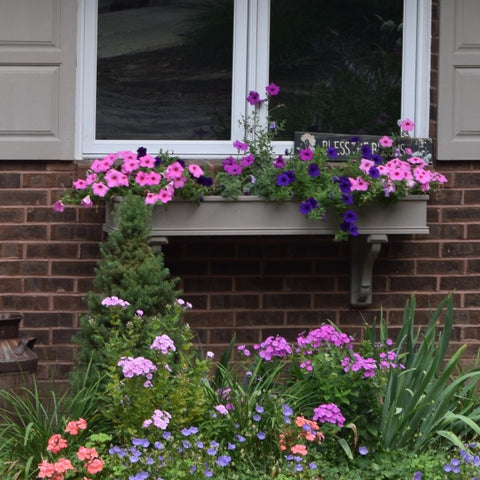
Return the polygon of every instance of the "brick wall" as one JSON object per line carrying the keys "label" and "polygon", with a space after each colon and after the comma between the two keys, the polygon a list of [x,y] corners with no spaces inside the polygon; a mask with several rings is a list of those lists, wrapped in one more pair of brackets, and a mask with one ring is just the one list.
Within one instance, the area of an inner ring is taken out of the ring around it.
{"label": "brick wall", "polygon": [[[180,277],[184,295],[195,307],[186,318],[198,334],[199,341],[220,353],[235,332],[239,342],[256,342],[271,334],[281,333],[292,339],[299,332],[330,320],[361,339],[363,322],[378,318],[381,308],[392,328],[400,328],[403,305],[413,291],[417,293],[418,321],[427,321],[429,310],[454,289],[456,323],[453,347],[467,341],[472,358],[477,353],[480,328],[480,162],[438,162],[436,168],[449,176],[449,183],[444,190],[431,198],[428,213],[430,235],[392,236],[388,244],[383,246],[373,274],[373,304],[367,308],[349,307],[348,245],[333,243],[329,237],[302,237],[172,238],[164,250],[167,264],[173,275]],[[0,311],[20,311],[24,316],[22,329],[33,334],[38,340],[36,348],[40,361],[38,376],[46,384],[51,377],[62,383],[72,363],[74,348],[70,339],[78,324],[78,315],[85,309],[81,298],[90,289],[102,234],[103,209],[67,208],[63,214],[54,214],[50,207],[58,197],[62,185],[69,186],[78,173],[74,162],[18,161],[1,161],[0,169]],[[435,137],[438,24],[435,19],[433,28],[431,136]],[[434,14],[438,14],[438,1],[434,0]]]}

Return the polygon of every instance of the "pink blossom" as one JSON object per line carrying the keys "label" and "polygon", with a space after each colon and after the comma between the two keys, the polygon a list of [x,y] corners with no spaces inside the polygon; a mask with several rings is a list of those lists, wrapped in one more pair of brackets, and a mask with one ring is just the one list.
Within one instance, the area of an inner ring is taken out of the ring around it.
{"label": "pink blossom", "polygon": [[148,192],[145,197],[145,204],[148,205],[154,205],[159,199],[159,195],[151,192]]}
{"label": "pink blossom", "polygon": [[172,180],[173,186],[175,189],[182,188],[184,187],[187,181],[187,178],[183,176],[180,177],[180,178]]}
{"label": "pink blossom", "polygon": [[94,173],[90,173],[87,175],[85,180],[87,185],[91,185],[93,183],[97,181],[98,177],[98,175],[97,174],[93,172]]}
{"label": "pink blossom", "polygon": [[198,165],[194,164],[188,166],[189,173],[195,178],[198,178],[203,175],[204,172],[203,171]]}
{"label": "pink blossom", "polygon": [[92,189],[94,194],[100,197],[105,197],[105,196],[109,190],[109,186],[108,188],[103,182],[97,182],[92,185]]}
{"label": "pink blossom", "polygon": [[81,205],[87,208],[89,208],[93,206],[93,202],[90,197],[91,196],[87,195],[80,201]]}
{"label": "pink blossom", "polygon": [[156,162],[155,158],[148,154],[140,158],[140,167],[151,168],[152,168],[155,166],[155,162]]}
{"label": "pink blossom", "polygon": [[393,141],[391,138],[387,136],[384,136],[379,139],[379,144],[383,147],[390,147],[393,145]]}
{"label": "pink blossom", "polygon": [[182,174],[184,170],[182,166],[179,162],[175,162],[170,165],[167,168],[165,173],[165,177],[170,180],[179,179]]}
{"label": "pink blossom", "polygon": [[158,200],[165,204],[166,203],[170,202],[173,198],[173,193],[172,189],[166,188],[162,188],[158,194]]}
{"label": "pink blossom", "polygon": [[135,181],[138,185],[143,186],[150,185],[150,178],[149,174],[143,171],[138,171],[135,177]]}
{"label": "pink blossom", "polygon": [[[106,181],[109,188],[112,188],[122,186],[124,183],[124,178],[126,178],[126,176],[117,170],[115,169],[111,169],[106,172],[105,177],[105,181]],[[128,178],[127,180],[127,185],[124,186],[128,186]]]}
{"label": "pink blossom", "polygon": [[362,158],[360,163],[359,168],[363,173],[368,174],[371,167],[375,165],[375,163],[371,160],[363,158]]}
{"label": "pink blossom", "polygon": [[133,172],[139,168],[140,164],[139,160],[135,157],[133,157],[133,158],[129,156],[128,158],[124,159],[124,163],[122,165],[121,169],[122,173],[127,174],[129,174]]}
{"label": "pink blossom", "polygon": [[83,179],[79,179],[73,182],[73,187],[78,190],[82,190],[87,188],[87,182]]}
{"label": "pink blossom", "polygon": [[351,191],[367,191],[370,184],[361,177],[359,176],[355,178],[356,179],[349,177],[349,178],[351,185]]}
{"label": "pink blossom", "polygon": [[62,201],[58,200],[60,201],[55,202],[52,208],[54,212],[62,212],[65,210],[65,206]]}
{"label": "pink blossom", "polygon": [[425,159],[415,156],[413,156],[407,160],[410,164],[415,165],[419,165],[424,166],[428,165],[428,163]]}
{"label": "pink blossom", "polygon": [[148,185],[158,185],[160,182],[162,178],[162,176],[161,175],[154,171],[150,171],[148,175]]}
{"label": "pink blossom", "polygon": [[413,121],[408,118],[404,118],[406,119],[400,121],[399,124],[400,128],[404,131],[411,131],[413,130],[415,125]]}
{"label": "pink blossom", "polygon": [[430,171],[426,170],[422,167],[416,167],[413,172],[415,180],[418,182],[423,185],[426,184],[430,183],[432,179],[432,175]]}

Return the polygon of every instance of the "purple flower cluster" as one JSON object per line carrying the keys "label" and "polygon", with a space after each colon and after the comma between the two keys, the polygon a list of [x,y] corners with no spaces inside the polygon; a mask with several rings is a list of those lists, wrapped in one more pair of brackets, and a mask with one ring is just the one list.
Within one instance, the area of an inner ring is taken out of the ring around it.
{"label": "purple flower cluster", "polygon": [[139,357],[121,357],[120,361],[116,364],[121,367],[122,367],[122,371],[125,378],[131,378],[137,376],[145,376],[149,380],[151,380],[153,372],[157,371],[157,367],[149,360],[141,356]]}
{"label": "purple flower cluster", "polygon": [[334,425],[338,425],[339,427],[343,427],[345,422],[345,418],[342,414],[339,408],[336,404],[332,403],[322,404],[315,408],[314,411],[313,421],[318,421],[321,423],[330,423]]}
{"label": "purple flower cluster", "polygon": [[153,424],[156,427],[165,431],[170,421],[171,417],[170,413],[158,409],[154,411],[154,412],[151,418],[148,419],[143,422],[143,428],[147,428]]}
{"label": "purple flower cluster", "polygon": [[166,355],[170,352],[176,351],[176,348],[172,339],[166,334],[162,334],[162,335],[155,337],[150,347],[153,350],[161,351],[162,354]]}
{"label": "purple flower cluster", "polygon": [[291,347],[284,337],[278,335],[274,337],[270,336],[263,342],[259,345],[257,344],[253,347],[258,353],[259,357],[269,362],[273,358],[284,358],[292,353],[292,349]]}
{"label": "purple flower cluster", "polygon": [[353,337],[340,332],[331,325],[323,325],[316,329],[312,330],[306,334],[301,334],[297,339],[298,346],[302,349],[306,349],[309,354],[313,353],[313,350],[320,348],[323,344],[330,344],[338,347],[352,349]]}
{"label": "purple flower cluster", "polygon": [[112,297],[106,297],[102,300],[101,304],[108,307],[119,306],[123,308],[129,307],[130,303],[115,296],[110,296]]}
{"label": "purple flower cluster", "polygon": [[353,353],[353,359],[350,357],[345,357],[342,363],[345,372],[353,371],[354,372],[363,371],[363,377],[367,378],[375,376],[377,368],[377,363],[375,359],[370,357],[366,359],[357,353]]}

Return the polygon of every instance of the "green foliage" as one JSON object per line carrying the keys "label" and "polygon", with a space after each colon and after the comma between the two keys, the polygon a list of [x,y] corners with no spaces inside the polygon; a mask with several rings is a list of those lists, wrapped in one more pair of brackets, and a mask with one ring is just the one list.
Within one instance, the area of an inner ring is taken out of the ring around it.
{"label": "green foliage", "polygon": [[[166,315],[160,316],[146,317],[135,315],[126,325],[124,329],[120,329],[115,325],[105,346],[105,358],[109,360],[105,367],[108,371],[108,382],[106,388],[108,399],[103,409],[103,414],[114,426],[116,437],[123,440],[146,434],[143,422],[152,416],[156,409],[175,413],[171,420],[171,428],[176,429],[198,423],[202,419],[207,408],[207,399],[204,386],[210,367],[210,362],[206,359],[202,359],[192,344],[193,335],[188,325],[182,322],[183,308],[176,303],[167,307]],[[141,355],[152,361],[156,369],[149,380],[143,375],[125,378],[121,369],[117,364],[120,358],[134,358]],[[166,353],[150,348],[156,337],[166,335],[174,342],[175,350]],[[112,307],[113,311],[120,307]]]}
{"label": "green foliage", "polygon": [[397,352],[405,366],[405,370],[392,370],[386,388],[382,406],[380,425],[384,445],[386,449],[407,447],[417,451],[430,445],[438,444],[440,435],[454,441],[456,433],[469,431],[470,437],[473,431],[480,435],[480,428],[476,423],[480,418],[476,400],[477,382],[480,377],[478,369],[457,376],[461,356],[466,346],[461,347],[447,360],[448,349],[454,321],[452,299],[451,295],[444,299],[432,314],[429,323],[424,332],[420,328],[415,332],[415,296],[408,302],[404,311],[403,326],[399,334]]}
{"label": "green foliage", "polygon": [[[94,291],[88,293],[86,297],[89,313],[81,318],[81,329],[74,339],[80,346],[80,364],[85,365],[93,355],[93,364],[96,369],[105,362],[104,348],[110,337],[113,326],[120,334],[137,310],[141,308],[146,316],[164,314],[168,305],[174,302],[178,293],[176,289],[177,279],[171,278],[169,270],[164,266],[163,255],[155,252],[149,244],[151,206],[145,205],[143,198],[136,195],[127,195],[115,206],[118,230],[109,233],[107,241],[100,247],[102,258],[97,265]],[[110,311],[102,303],[103,298],[116,296],[130,303],[127,308],[118,310],[113,319]]]}
{"label": "green foliage", "polygon": [[0,477],[5,480],[29,480],[37,477],[37,466],[41,461],[46,452],[45,448],[48,440],[54,432],[63,431],[69,419],[89,418],[91,428],[100,433],[109,429],[109,425],[102,416],[98,399],[101,381],[93,382],[87,381],[91,370],[87,368],[77,390],[68,389],[63,395],[58,396],[53,388],[47,397],[42,397],[36,379],[31,388],[23,388],[13,393],[4,389],[0,389],[0,400],[8,406],[0,411]]}

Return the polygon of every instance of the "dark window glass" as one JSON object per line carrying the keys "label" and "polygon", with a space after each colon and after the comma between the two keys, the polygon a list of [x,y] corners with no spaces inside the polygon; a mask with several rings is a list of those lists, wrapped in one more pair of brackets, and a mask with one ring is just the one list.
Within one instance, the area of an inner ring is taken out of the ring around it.
{"label": "dark window glass", "polygon": [[397,128],[401,105],[401,84],[403,0],[303,0],[274,0],[271,4],[270,80],[281,86],[281,95],[272,104],[280,102],[286,106],[275,109],[274,116],[285,121],[286,130],[282,138],[292,140],[294,131],[309,131],[344,133],[383,134]]}
{"label": "dark window glass", "polygon": [[164,0],[99,0],[98,17],[97,99],[96,120],[96,139],[210,140],[230,138],[232,73],[233,1],[217,1],[191,0],[179,2]]}

